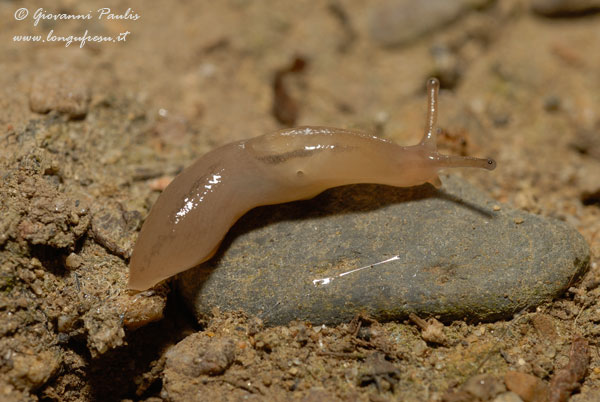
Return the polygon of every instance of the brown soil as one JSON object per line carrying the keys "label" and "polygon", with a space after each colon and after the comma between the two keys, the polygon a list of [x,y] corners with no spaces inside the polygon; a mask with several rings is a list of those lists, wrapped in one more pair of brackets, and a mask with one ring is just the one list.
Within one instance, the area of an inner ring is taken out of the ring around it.
{"label": "brown soil", "polygon": [[[533,14],[527,1],[480,2],[476,8],[466,7],[458,18],[395,48],[380,47],[369,34],[368,14],[375,5],[365,1],[293,2],[244,1],[153,3],[141,1],[40,1],[35,4],[7,1],[0,3],[0,176],[0,400],[39,400],[258,400],[491,400],[499,395],[509,401],[506,387],[526,400],[597,400],[600,393],[600,355],[598,351],[600,312],[600,58],[600,15],[589,12],[552,19]],[[434,320],[381,323],[362,317],[333,328],[294,322],[284,327],[266,328],[255,318],[216,312],[210,323],[195,323],[166,284],[140,295],[126,292],[127,262],[141,223],[159,192],[178,171],[214,146],[276,130],[284,124],[310,124],[362,128],[404,144],[417,143],[424,125],[425,81],[430,75],[440,76],[443,86],[440,122],[445,130],[441,146],[446,152],[495,156],[499,167],[493,172],[464,172],[463,176],[503,203],[567,221],[579,230],[591,247],[592,257],[589,273],[560,299],[522,312],[511,321],[479,324],[464,320],[443,326]],[[61,42],[17,42],[15,35],[47,35],[52,29],[57,36],[89,34],[115,37],[129,30],[125,41],[65,45]],[[31,16],[38,7],[47,13],[88,14],[91,20],[43,20],[35,27]],[[140,19],[97,19],[101,6],[123,15],[129,6]],[[14,12],[27,6],[31,15],[19,22]]]}

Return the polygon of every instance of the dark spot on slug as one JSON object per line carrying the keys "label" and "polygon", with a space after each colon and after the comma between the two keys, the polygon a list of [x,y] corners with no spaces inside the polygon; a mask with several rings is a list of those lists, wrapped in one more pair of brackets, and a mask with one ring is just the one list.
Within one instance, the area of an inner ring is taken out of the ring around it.
{"label": "dark spot on slug", "polygon": [[280,164],[294,158],[303,158],[311,156],[318,152],[328,151],[329,152],[335,152],[346,151],[354,149],[355,147],[344,145],[332,144],[334,145],[317,146],[313,146],[308,149],[298,149],[291,151],[278,154],[261,156],[257,158],[258,160],[268,164]]}
{"label": "dark spot on slug", "polygon": [[298,150],[291,151],[279,154],[263,156],[258,158],[261,161],[270,164],[278,164],[283,163],[293,158],[301,158],[310,156],[315,150],[298,149]]}

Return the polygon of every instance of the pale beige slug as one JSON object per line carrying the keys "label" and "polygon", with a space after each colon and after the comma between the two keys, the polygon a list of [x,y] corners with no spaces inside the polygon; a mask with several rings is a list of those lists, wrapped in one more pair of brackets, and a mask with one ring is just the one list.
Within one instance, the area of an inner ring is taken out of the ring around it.
{"label": "pale beige slug", "polygon": [[438,154],[436,147],[438,80],[433,78],[427,82],[428,98],[427,125],[424,137],[418,145],[403,147],[386,140],[357,131],[323,127],[302,127],[282,130],[250,139],[228,144],[207,153],[183,171],[173,180],[159,197],[142,227],[130,261],[129,288],[136,290],[145,290],[166,279],[210,259],[215,253],[228,230],[241,216],[254,207],[311,198],[329,188],[354,183],[372,183],[403,187],[419,185],[428,182],[439,187],[438,170],[451,167],[476,167],[491,170],[495,168],[495,160]]}

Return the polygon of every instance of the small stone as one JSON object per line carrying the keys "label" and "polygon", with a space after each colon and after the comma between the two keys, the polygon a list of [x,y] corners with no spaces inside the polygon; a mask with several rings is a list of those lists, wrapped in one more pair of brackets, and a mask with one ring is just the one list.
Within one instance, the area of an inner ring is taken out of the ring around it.
{"label": "small stone", "polygon": [[166,375],[169,376],[169,371],[173,371],[179,374],[191,377],[197,377],[201,375],[215,375],[222,374],[233,362],[235,358],[235,342],[230,338],[210,338],[206,337],[201,333],[196,333],[187,337],[167,352],[166,357]]}
{"label": "small stone", "polygon": [[50,168],[49,166],[48,172],[51,174],[56,174],[60,169],[60,163],[58,160],[54,159],[52,161],[51,159]]}
{"label": "small stone", "polygon": [[270,374],[264,373],[263,373],[261,377],[262,384],[268,387],[272,384],[272,379]]}
{"label": "small stone", "polygon": [[406,44],[459,18],[466,9],[475,7],[486,2],[488,0],[459,0],[455,1],[435,0],[422,1],[418,0],[387,0],[382,3],[376,4],[369,9],[368,25],[369,33],[375,43],[385,46],[394,46]]}
{"label": "small stone", "polygon": [[73,225],[77,225],[79,222],[79,216],[76,212],[72,212],[69,217],[70,219],[70,223]]}
{"label": "small stone", "polygon": [[518,395],[513,392],[508,391],[510,392],[505,392],[498,395],[491,401],[493,402],[523,402],[523,401]]}
{"label": "small stone", "polygon": [[542,339],[546,340],[550,342],[554,342],[558,336],[555,326],[552,320],[549,315],[538,313],[532,318],[532,322],[534,326],[540,335]]}
{"label": "small stone", "polygon": [[524,373],[512,371],[508,371],[505,376],[505,383],[507,388],[518,395],[525,402],[539,402],[546,401],[548,397],[548,386],[540,379],[532,375]]}
{"label": "small stone", "polygon": [[73,270],[78,268],[82,265],[83,261],[83,259],[78,255],[74,253],[72,253],[66,258],[65,263],[65,265],[68,269]]}
{"label": "small stone", "polygon": [[424,355],[428,348],[428,347],[425,341],[418,340],[413,346],[412,350],[415,356],[419,356],[419,357]]}
{"label": "small stone", "polygon": [[162,319],[164,310],[166,306],[166,292],[164,287],[157,287],[158,291],[150,291],[133,294],[127,294],[121,295],[116,302],[121,306],[121,311],[125,312],[123,316],[123,325],[128,329],[133,330],[144,326],[148,324]]}
{"label": "small stone", "polygon": [[477,400],[489,400],[500,393],[506,391],[504,384],[498,379],[488,374],[481,374],[469,378],[462,387],[462,389],[471,395]]}
{"label": "small stone", "polygon": [[71,315],[63,314],[58,317],[57,322],[57,330],[62,333],[67,333],[72,330],[77,320],[77,316]]}
{"label": "small stone", "polygon": [[42,296],[44,292],[43,289],[38,281],[37,281],[30,284],[31,289],[36,296]]}
{"label": "small stone", "polygon": [[244,216],[229,232],[215,258],[182,274],[177,282],[180,293],[199,319],[206,318],[216,306],[223,311],[240,310],[260,317],[266,325],[285,324],[295,319],[309,321],[316,325],[349,322],[355,315],[366,312],[376,320],[403,320],[411,313],[444,321],[456,319],[489,320],[512,317],[515,312],[560,295],[587,267],[591,253],[583,237],[567,224],[503,206],[502,213],[493,212],[493,205],[498,204],[457,177],[447,176],[440,191],[428,185],[409,188],[397,188],[373,185],[346,186],[329,190],[312,200],[257,208]]}

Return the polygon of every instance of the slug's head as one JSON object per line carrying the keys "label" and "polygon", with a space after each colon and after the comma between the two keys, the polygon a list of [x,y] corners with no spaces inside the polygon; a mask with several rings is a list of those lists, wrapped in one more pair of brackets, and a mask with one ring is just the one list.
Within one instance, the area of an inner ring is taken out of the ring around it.
{"label": "slug's head", "polygon": [[436,78],[430,78],[427,83],[428,104],[426,128],[424,136],[418,147],[420,147],[426,162],[427,167],[435,176],[427,180],[437,187],[441,184],[437,175],[437,171],[444,168],[465,167],[473,167],[491,170],[495,169],[496,163],[494,159],[488,158],[478,158],[467,156],[458,156],[439,154],[437,150],[436,138],[438,129],[437,124],[438,95],[440,84]]}

